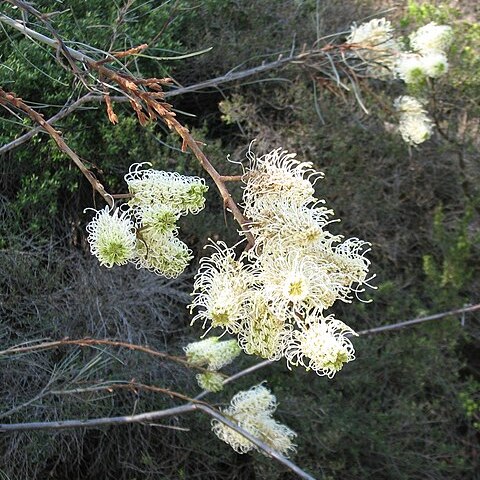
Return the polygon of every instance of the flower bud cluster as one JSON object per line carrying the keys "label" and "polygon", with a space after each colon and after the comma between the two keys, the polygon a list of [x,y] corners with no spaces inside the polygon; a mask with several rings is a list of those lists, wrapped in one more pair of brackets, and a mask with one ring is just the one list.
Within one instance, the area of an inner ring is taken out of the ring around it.
{"label": "flower bud cluster", "polygon": [[176,277],[184,271],[192,257],[191,252],[185,243],[177,238],[178,230],[177,222],[180,217],[189,213],[196,214],[204,208],[204,194],[208,189],[203,179],[150,169],[142,169],[143,164],[133,164],[125,178],[132,198],[123,206],[115,209],[107,207],[98,211],[92,221],[87,225],[88,239],[92,254],[98,258],[101,264],[109,268],[115,265],[121,265],[131,262],[138,268],[145,268],[157,274],[170,278]]}
{"label": "flower bud cluster", "polygon": [[[278,422],[272,417],[277,407],[276,397],[265,387],[260,384],[245,391],[238,392],[232,399],[230,406],[222,411],[223,415],[256,438],[286,456],[295,450],[293,439],[297,434],[286,426]],[[226,425],[215,419],[212,423],[212,430],[221,440],[227,443],[238,453],[245,453],[258,448],[242,435]]]}
{"label": "flower bud cluster", "polygon": [[233,361],[242,351],[235,340],[219,341],[219,337],[210,337],[202,341],[190,343],[184,348],[189,364],[199,367],[206,367],[208,372],[199,373],[196,377],[200,387],[206,390],[216,392],[223,389],[223,376],[216,372]]}
{"label": "flower bud cluster", "polygon": [[352,330],[331,315],[325,317],[324,312],[338,300],[348,302],[368,285],[368,270],[370,262],[365,257],[367,243],[355,238],[344,240],[342,236],[332,234],[327,228],[333,213],[314,197],[314,183],[322,175],[313,169],[311,163],[297,161],[294,155],[279,148],[259,158],[250,153],[250,168],[245,176],[244,201],[245,214],[251,221],[250,230],[255,239],[255,246],[236,259],[235,249],[219,242],[213,244],[214,252],[210,257],[203,258],[195,282],[191,310],[198,310],[191,323],[201,320],[203,328],[219,327],[228,332],[237,335],[239,344],[246,353],[273,360],[285,357],[288,366],[299,365],[331,378],[345,363],[354,359],[353,347],[346,334],[355,334]]}

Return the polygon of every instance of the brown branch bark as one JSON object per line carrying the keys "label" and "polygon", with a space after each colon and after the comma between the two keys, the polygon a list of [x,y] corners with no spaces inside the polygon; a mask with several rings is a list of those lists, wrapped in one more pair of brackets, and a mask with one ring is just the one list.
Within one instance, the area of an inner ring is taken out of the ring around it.
{"label": "brown branch bark", "polygon": [[192,368],[204,372],[209,372],[204,368],[190,365],[188,361],[184,357],[174,356],[164,352],[158,351],[146,346],[129,343],[128,342],[105,339],[94,339],[90,338],[80,339],[67,339],[69,338],[56,341],[44,342],[32,345],[16,346],[0,351],[0,356],[12,354],[21,354],[68,346],[90,347],[95,346],[102,346],[119,347],[141,352],[155,357],[162,358],[169,361],[179,363],[189,368]]}
{"label": "brown branch bark", "polygon": [[96,385],[89,387],[79,388],[67,390],[50,391],[48,394],[53,395],[64,395],[96,392],[103,391],[111,392],[115,390],[127,390],[135,393],[139,390],[155,393],[159,393],[174,398],[197,404],[201,403],[202,404],[209,405],[194,398],[191,398],[186,395],[164,388],[152,385],[148,385],[132,381],[131,382],[119,383],[114,383],[103,385]]}
{"label": "brown branch bark", "polygon": [[113,206],[113,198],[108,194],[103,186],[87,168],[79,157],[65,142],[57,130],[47,123],[41,114],[37,112],[26,104],[18,97],[14,94],[5,92],[0,86],[0,104],[6,106],[10,105],[22,111],[32,120],[45,130],[52,138],[56,142],[58,147],[73,160],[73,161],[90,183],[95,191],[96,191],[104,198],[108,205]]}

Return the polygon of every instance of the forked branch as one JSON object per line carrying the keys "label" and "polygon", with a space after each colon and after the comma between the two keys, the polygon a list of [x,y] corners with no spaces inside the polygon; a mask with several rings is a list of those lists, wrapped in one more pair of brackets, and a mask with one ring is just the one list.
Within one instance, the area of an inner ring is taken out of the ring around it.
{"label": "forked branch", "polygon": [[12,106],[22,111],[34,122],[44,129],[52,138],[61,150],[70,157],[90,183],[95,191],[97,191],[104,199],[108,205],[113,206],[113,198],[108,194],[103,186],[84,164],[80,158],[66,143],[61,136],[58,131],[47,122],[42,115],[30,107],[12,92],[9,93],[5,92],[0,86],[0,104],[6,106]]}

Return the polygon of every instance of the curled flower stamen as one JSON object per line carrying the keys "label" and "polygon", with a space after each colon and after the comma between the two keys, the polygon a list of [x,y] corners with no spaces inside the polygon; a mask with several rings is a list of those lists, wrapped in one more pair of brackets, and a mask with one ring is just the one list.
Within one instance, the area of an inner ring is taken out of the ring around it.
{"label": "curled flower stamen", "polygon": [[123,265],[134,259],[136,254],[135,247],[136,241],[135,230],[135,226],[129,213],[118,208],[112,209],[108,206],[103,209],[96,211],[96,215],[89,223],[86,228],[89,234],[87,239],[90,245],[92,255],[96,256],[102,265],[110,268],[114,265]]}

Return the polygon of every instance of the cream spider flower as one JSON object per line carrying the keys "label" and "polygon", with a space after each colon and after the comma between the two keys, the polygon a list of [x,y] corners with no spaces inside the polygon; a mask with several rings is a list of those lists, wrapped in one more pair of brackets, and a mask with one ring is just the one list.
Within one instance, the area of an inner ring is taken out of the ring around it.
{"label": "cream spider flower", "polygon": [[416,84],[422,82],[426,76],[425,64],[421,55],[414,53],[407,52],[398,56],[395,65],[395,70],[399,78],[408,84]]}
{"label": "cream spider flower", "polygon": [[220,327],[231,333],[237,333],[241,323],[245,317],[245,300],[252,283],[252,275],[240,261],[235,260],[235,253],[234,248],[228,248],[224,242],[217,242],[210,245],[215,251],[211,256],[202,258],[195,278],[192,304],[190,306],[190,311],[197,308],[198,312],[193,318],[191,324],[198,320],[203,320],[203,328],[210,322],[211,328]]}
{"label": "cream spider flower", "polygon": [[265,155],[258,157],[249,151],[250,167],[245,177],[246,178],[243,197],[245,206],[245,214],[249,217],[249,211],[260,198],[268,198],[272,200],[287,199],[292,203],[300,205],[307,204],[314,201],[314,182],[324,174],[313,170],[311,162],[302,162],[295,160],[296,154],[278,148]]}
{"label": "cream spider flower", "polygon": [[377,18],[357,26],[355,24],[351,26],[351,32],[346,41],[346,43],[353,44],[361,44],[370,47],[380,46],[385,44],[392,40],[394,30],[390,21],[388,21],[384,18]]}
{"label": "cream spider flower", "polygon": [[401,96],[396,99],[394,103],[395,107],[400,114],[400,118],[399,129],[404,141],[412,145],[416,145],[422,143],[431,137],[433,130],[433,122],[428,115],[421,102],[413,97],[407,96]]}
{"label": "cream spider flower", "polygon": [[402,114],[417,115],[425,114],[427,112],[424,108],[423,103],[419,100],[415,98],[410,96],[404,95],[397,98],[394,103],[395,108]]}
{"label": "cream spider flower", "polygon": [[[286,456],[295,449],[292,439],[297,435],[289,428],[273,419],[272,415],[278,406],[275,396],[265,387],[258,385],[249,390],[237,393],[232,399],[230,406],[222,411],[225,416],[244,430]],[[259,450],[256,446],[240,434],[217,420],[212,420],[212,431],[223,441],[227,443],[238,453],[245,453],[253,449]]]}
{"label": "cream spider flower", "polygon": [[[241,434],[221,422],[213,419],[211,423],[213,433],[220,439],[232,447],[237,453],[241,454],[249,452],[254,449],[256,449],[256,446]],[[229,420],[235,423],[248,433],[257,438],[260,436],[257,428],[253,423],[247,422],[242,423],[236,422],[234,417],[230,416]]]}
{"label": "cream spider flower", "polygon": [[405,53],[399,56],[395,68],[398,76],[408,84],[416,84],[422,82],[426,77],[433,78],[438,78],[443,75],[448,71],[448,61],[446,55],[441,52],[432,51],[421,55],[414,53]]}
{"label": "cream spider flower", "polygon": [[293,440],[297,435],[294,431],[285,425],[280,423],[273,418],[267,415],[256,417],[253,423],[257,430],[258,431],[259,439],[286,457],[290,456],[291,453],[296,451],[296,446],[293,442]]}
{"label": "cream spider flower", "polygon": [[136,247],[137,257],[135,261],[136,268],[144,268],[157,274],[169,278],[174,278],[179,276],[186,268],[192,258],[191,251],[186,244],[177,238],[170,234],[162,235],[150,230],[140,232]]}
{"label": "cream spider flower", "polygon": [[430,52],[425,54],[422,58],[422,64],[426,75],[431,78],[438,78],[448,72],[448,60],[446,56],[443,52]]}
{"label": "cream spider flower", "polygon": [[114,265],[123,265],[134,259],[136,254],[135,247],[136,243],[135,226],[130,214],[128,211],[123,211],[118,208],[112,209],[108,206],[103,209],[96,211],[96,215],[89,223],[86,228],[89,234],[87,239],[90,245],[91,253],[99,259],[101,265],[111,268]]}
{"label": "cream spider flower", "polygon": [[220,392],[223,388],[223,384],[224,376],[215,371],[200,373],[196,375],[196,379],[199,386],[204,390],[211,392]]}
{"label": "cream spider flower", "polygon": [[367,283],[368,270],[371,262],[364,256],[371,250],[364,247],[371,245],[357,238],[350,238],[337,245],[325,253],[325,258],[328,263],[328,267],[331,271],[340,274],[339,278],[342,284],[350,288],[353,284],[357,284],[361,285]]}
{"label": "cream spider flower", "polygon": [[156,204],[141,208],[134,209],[136,215],[141,226],[142,231],[150,230],[157,235],[163,235],[172,234],[176,235],[178,231],[178,227],[176,223],[180,216],[180,214],[174,209],[167,205]]}
{"label": "cream spider flower", "polygon": [[328,219],[333,214],[333,210],[327,209],[318,202],[310,207],[293,204],[287,201],[274,201],[270,199],[263,199],[256,202],[251,209],[248,216],[253,221],[250,225],[251,232],[256,238],[256,246],[271,242],[281,242],[287,248],[309,247],[319,242],[334,238],[332,234],[324,228],[333,221]]}
{"label": "cream spider flower", "polygon": [[241,419],[265,414],[272,415],[278,406],[276,398],[265,386],[259,384],[246,391],[239,391],[232,399],[229,408],[224,412],[230,415],[238,416]]}
{"label": "cream spider flower", "polygon": [[344,364],[355,359],[353,344],[344,334],[357,335],[354,331],[340,320],[336,320],[333,315],[324,318],[319,310],[311,311],[306,317],[304,325],[298,330],[293,331],[288,343],[285,348],[285,355],[288,367],[301,365],[308,370],[313,370],[320,376],[325,375],[332,378],[337,371],[341,370]]}
{"label": "cream spider flower", "polygon": [[180,175],[176,172],[168,172],[151,169],[142,169],[143,165],[151,165],[147,163],[138,163],[131,166],[128,174],[124,175],[128,186],[129,191],[134,197],[129,201],[129,205],[133,207],[137,206],[142,207],[154,205],[161,203],[169,206],[183,215],[189,213],[195,214],[199,212],[204,208],[205,202],[204,195],[208,189],[204,180],[198,177]]}
{"label": "cream spider flower", "polygon": [[247,354],[256,355],[269,360],[278,360],[282,357],[283,339],[286,330],[290,330],[291,326],[285,324],[285,319],[274,313],[271,307],[261,291],[256,291],[249,297],[246,317],[242,325],[238,334],[238,341],[240,346]]}
{"label": "cream spider flower", "polygon": [[342,284],[338,275],[328,273],[328,264],[317,263],[312,257],[306,255],[300,250],[291,249],[287,251],[277,245],[270,245],[268,249],[265,249],[259,257],[261,268],[258,278],[263,285],[263,290],[265,297],[270,299],[275,311],[280,314],[284,314],[290,310],[299,311],[315,307],[326,309],[333,305],[336,300],[350,302],[349,289]]}
{"label": "cream spider flower", "polygon": [[207,339],[191,343],[184,347],[188,362],[192,365],[199,366],[204,366],[213,371],[218,370],[232,362],[242,352],[236,340],[219,341],[219,337],[209,337]]}
{"label": "cream spider flower", "polygon": [[430,138],[433,133],[433,124],[431,120],[427,115],[415,116],[408,115],[406,116],[402,116],[400,120],[399,128],[401,135],[405,142],[414,146],[422,143]]}
{"label": "cream spider flower", "polygon": [[374,19],[357,27],[356,25],[352,25],[350,34],[346,41],[349,44],[355,44],[360,46],[352,52],[357,56],[367,62],[367,73],[371,75],[375,78],[384,78],[390,76],[394,69],[396,55],[400,52],[400,47],[397,42],[393,37],[393,29],[390,22],[383,18],[379,19]]}
{"label": "cream spider flower", "polygon": [[413,49],[421,53],[426,54],[433,52],[438,52],[443,53],[449,48],[453,40],[453,31],[451,27],[446,25],[438,25],[434,22],[431,22],[410,35],[410,43]]}

